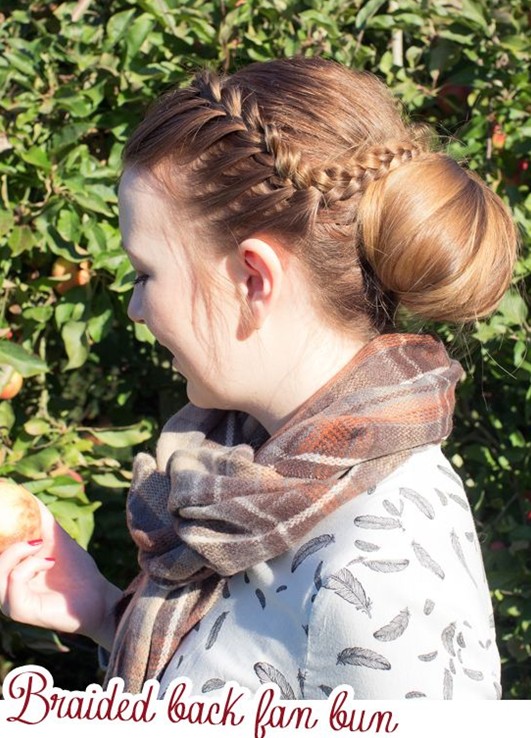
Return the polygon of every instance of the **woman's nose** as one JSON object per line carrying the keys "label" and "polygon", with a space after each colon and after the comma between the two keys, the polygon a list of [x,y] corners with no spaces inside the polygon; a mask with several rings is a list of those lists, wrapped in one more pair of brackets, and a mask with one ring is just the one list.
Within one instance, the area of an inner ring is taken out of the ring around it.
{"label": "woman's nose", "polygon": [[142,317],[141,308],[141,301],[138,295],[138,289],[134,289],[131,297],[129,301],[127,312],[130,320],[137,323],[145,323]]}

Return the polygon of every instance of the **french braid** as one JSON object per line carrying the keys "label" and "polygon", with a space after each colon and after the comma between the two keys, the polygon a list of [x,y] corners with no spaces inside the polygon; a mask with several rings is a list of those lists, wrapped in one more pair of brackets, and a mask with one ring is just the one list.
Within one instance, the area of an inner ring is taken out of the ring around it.
{"label": "french braid", "polygon": [[[343,225],[354,222],[355,217],[351,201],[357,202],[370,182],[380,179],[399,166],[416,158],[422,153],[422,147],[417,143],[401,141],[391,141],[368,148],[360,157],[352,160],[345,166],[334,164],[317,166],[307,161],[303,152],[287,142],[278,127],[270,122],[265,122],[254,95],[247,93],[242,100],[242,90],[238,87],[224,86],[221,79],[209,72],[204,72],[196,78],[197,95],[225,120],[215,119],[220,131],[223,124],[226,128],[226,135],[230,135],[234,156],[231,165],[247,156],[251,158],[253,167],[258,164],[256,180],[252,181],[251,188],[261,182],[270,186],[262,204],[255,202],[255,208],[268,211],[268,198],[274,210],[282,200],[285,206],[301,204],[306,198],[313,218],[311,225],[315,226],[320,211],[322,222]],[[228,163],[224,156],[223,165]],[[233,192],[240,194],[237,187]]]}

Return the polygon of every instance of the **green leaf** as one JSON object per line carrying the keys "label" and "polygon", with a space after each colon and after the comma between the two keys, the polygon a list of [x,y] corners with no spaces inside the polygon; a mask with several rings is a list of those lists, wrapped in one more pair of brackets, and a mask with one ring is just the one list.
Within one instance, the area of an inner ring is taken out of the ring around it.
{"label": "green leaf", "polygon": [[0,209],[0,237],[4,236],[10,231],[14,224],[14,218],[12,213],[8,210]]}
{"label": "green leaf", "polygon": [[26,77],[31,80],[35,78],[35,71],[34,60],[27,55],[14,50],[8,51],[4,49],[3,52],[5,58],[12,66],[15,69],[22,73]]}
{"label": "green leaf", "polygon": [[58,653],[68,653],[70,649],[60,641],[59,635],[49,630],[21,624],[13,622],[12,626],[18,635],[25,648],[32,650],[45,655],[54,655]]}
{"label": "green leaf", "polygon": [[114,314],[112,303],[107,292],[102,292],[92,301],[92,306],[91,315],[88,321],[88,332],[93,342],[98,343],[108,334],[113,324]]}
{"label": "green leaf", "polygon": [[127,54],[128,58],[134,58],[142,45],[152,30],[154,25],[154,20],[145,14],[142,14],[133,22],[127,32],[126,38],[127,48]]}
{"label": "green leaf", "polygon": [[94,473],[91,478],[92,482],[104,488],[119,489],[124,489],[130,487],[130,482],[115,474],[111,473]]}
{"label": "green leaf", "polygon": [[31,228],[27,225],[22,225],[20,226],[15,226],[11,232],[8,241],[8,245],[13,256],[17,256],[26,251],[30,250],[35,245],[35,238]]}
{"label": "green leaf", "polygon": [[531,50],[531,44],[528,38],[521,36],[507,36],[501,39],[500,40],[500,45],[504,48],[508,49],[516,54],[521,54],[525,53],[529,54]]}
{"label": "green leaf", "polygon": [[74,118],[84,118],[88,116],[93,112],[95,105],[93,100],[88,96],[84,95],[82,90],[77,87],[73,87],[69,85],[58,87],[54,99],[55,104],[58,109],[67,111]]}
{"label": "green leaf", "polygon": [[461,0],[462,5],[461,12],[463,16],[473,21],[477,25],[481,27],[483,31],[488,31],[488,24],[485,18],[482,4],[476,0]]}
{"label": "green leaf", "polygon": [[87,323],[80,321],[69,321],[62,326],[61,333],[68,358],[68,362],[64,370],[70,370],[78,368],[85,363],[89,355],[89,347],[86,333]]}
{"label": "green leaf", "polygon": [[136,339],[143,343],[147,343],[153,346],[156,342],[156,340],[149,328],[144,324],[134,322],[134,332]]}
{"label": "green leaf", "polygon": [[42,418],[35,418],[28,421],[23,425],[24,429],[29,435],[36,436],[40,436],[48,432],[50,428],[50,423]]}
{"label": "green leaf", "polygon": [[88,211],[101,214],[107,216],[112,216],[113,212],[100,195],[90,190],[84,192],[78,191],[72,191],[72,196],[78,204]]}
{"label": "green leaf", "polygon": [[60,457],[59,451],[55,448],[47,448],[35,453],[26,455],[16,463],[16,471],[24,477],[35,478],[41,476],[50,470],[59,461]]}
{"label": "green leaf", "polygon": [[48,371],[48,367],[45,361],[34,355],[18,344],[5,340],[0,342],[0,363],[9,364],[25,378],[38,375]]}
{"label": "green leaf", "polygon": [[366,26],[367,29],[381,29],[385,30],[399,27],[397,21],[393,16],[387,15],[380,15],[368,19]]}
{"label": "green leaf", "polygon": [[93,512],[101,506],[101,502],[94,502],[88,505],[79,502],[75,499],[58,499],[47,505],[59,524],[82,546],[86,548],[92,534],[94,526]]}
{"label": "green leaf", "polygon": [[135,14],[135,10],[127,10],[113,14],[107,24],[106,31],[108,40],[113,44],[116,43],[131,25],[131,22]]}
{"label": "green leaf", "polygon": [[40,147],[34,146],[26,150],[20,151],[20,155],[23,160],[37,167],[46,171],[51,171],[51,164],[44,149]]}
{"label": "green leaf", "polygon": [[83,501],[87,501],[86,495],[84,493],[84,484],[74,479],[70,476],[66,474],[60,474],[49,479],[50,484],[47,489],[48,494],[52,494],[61,499],[78,498]]}
{"label": "green leaf", "polygon": [[53,315],[53,307],[50,305],[45,305],[41,306],[28,308],[23,310],[23,315],[24,319],[29,320],[33,320],[39,323],[48,323],[52,319]]}
{"label": "green leaf", "polygon": [[7,401],[2,401],[0,404],[0,429],[4,429],[10,431],[13,426],[15,422],[15,416],[13,408],[11,403]]}
{"label": "green leaf", "polygon": [[119,428],[115,428],[111,430],[91,428],[89,432],[106,445],[117,448],[124,448],[137,445],[151,438],[153,430],[150,422],[144,420],[136,424]]}
{"label": "green leaf", "polygon": [[116,270],[114,282],[110,285],[109,289],[115,292],[123,293],[132,289],[133,281],[135,275],[135,271],[130,263],[128,258],[123,254],[122,255],[121,262]]}
{"label": "green leaf", "polygon": [[360,29],[364,28],[368,20],[377,13],[377,12],[388,0],[369,0],[362,7],[357,14],[355,20],[355,28]]}
{"label": "green leaf", "polygon": [[37,224],[40,231],[44,233],[45,240],[49,247],[51,252],[56,255],[75,263],[83,260],[86,256],[80,254],[76,251],[76,247],[74,241],[65,240],[56,228],[43,217],[37,220]]}
{"label": "green leaf", "polygon": [[84,508],[84,514],[79,516],[77,520],[77,541],[82,547],[86,549],[92,537],[94,530],[94,517],[92,513],[102,505],[98,502]]}
{"label": "green leaf", "polygon": [[524,323],[527,317],[528,309],[523,297],[514,290],[509,290],[505,295],[500,305],[499,310],[509,324],[520,325]]}
{"label": "green leaf", "polygon": [[93,123],[90,121],[83,121],[66,125],[58,129],[56,133],[51,137],[49,152],[57,155],[61,153],[63,149],[79,142],[83,135],[93,128]]}
{"label": "green leaf", "polygon": [[66,241],[71,243],[77,241],[81,233],[81,224],[79,216],[71,207],[66,206],[61,209],[57,222],[57,230],[61,237]]}

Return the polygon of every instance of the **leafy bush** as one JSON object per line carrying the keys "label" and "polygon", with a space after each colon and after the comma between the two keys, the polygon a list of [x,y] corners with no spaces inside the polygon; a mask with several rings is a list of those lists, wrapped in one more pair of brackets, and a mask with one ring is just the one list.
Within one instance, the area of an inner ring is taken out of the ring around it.
{"label": "leafy bush", "polygon": [[[492,319],[455,335],[450,325],[438,330],[467,369],[457,408],[456,427],[447,450],[465,480],[480,530],[498,625],[506,699],[531,696],[531,603],[530,596],[531,484],[529,465],[530,361],[527,353],[529,328],[526,298],[531,270],[529,168],[531,87],[528,74],[531,14],[523,0],[433,0],[429,3],[385,0],[87,0],[76,2],[3,2],[0,18],[0,273],[2,289],[0,320],[0,382],[3,388],[17,372],[23,381],[21,392],[0,403],[0,474],[21,481],[45,502],[68,531],[84,546],[89,546],[105,573],[122,585],[134,574],[134,555],[123,522],[124,493],[129,483],[132,453],[140,446],[152,447],[160,424],[185,401],[182,383],[171,374],[168,354],[154,344],[145,327],[130,324],[125,313],[133,274],[120,246],[117,218],[116,189],[122,146],[149,101],[205,63],[230,71],[250,61],[295,54],[321,55],[377,73],[391,86],[417,120],[431,122],[456,157],[468,161],[510,205],[522,232],[523,247],[513,287]],[[77,689],[98,677],[93,648],[81,639],[68,638],[11,623],[0,620],[2,643],[0,674],[24,660],[52,664],[58,685]]]}

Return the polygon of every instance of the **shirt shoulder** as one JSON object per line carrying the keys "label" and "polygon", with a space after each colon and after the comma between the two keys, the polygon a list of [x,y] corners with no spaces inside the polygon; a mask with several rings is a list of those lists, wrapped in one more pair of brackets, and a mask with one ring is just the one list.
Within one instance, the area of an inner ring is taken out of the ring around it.
{"label": "shirt shoulder", "polygon": [[438,447],[428,447],[413,456],[374,489],[351,500],[343,509],[343,525],[340,532],[340,546],[328,560],[321,587],[313,603],[309,623],[307,661],[305,667],[305,697],[313,699],[321,698],[339,684],[351,684],[358,699],[427,697],[434,698],[495,698],[499,696],[499,658],[494,633],[491,602],[473,517],[461,481]]}

